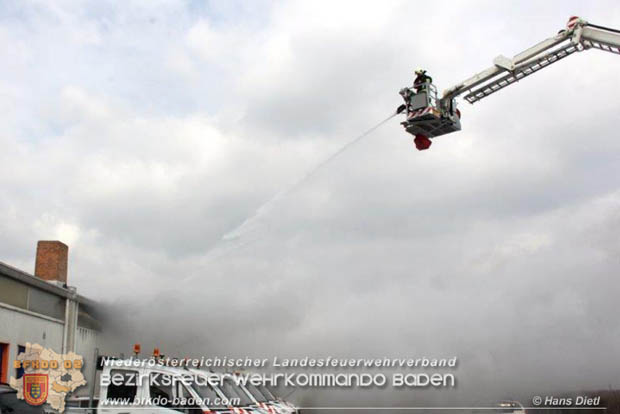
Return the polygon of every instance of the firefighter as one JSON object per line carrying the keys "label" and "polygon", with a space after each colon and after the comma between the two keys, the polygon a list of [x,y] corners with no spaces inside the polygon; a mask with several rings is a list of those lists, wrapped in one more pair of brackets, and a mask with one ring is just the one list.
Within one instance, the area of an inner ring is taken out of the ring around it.
{"label": "firefighter", "polygon": [[426,83],[432,83],[432,78],[428,75],[426,74],[426,70],[424,70],[420,68],[418,68],[415,72],[416,77],[414,81],[413,87],[415,88],[417,94],[418,93],[426,91]]}

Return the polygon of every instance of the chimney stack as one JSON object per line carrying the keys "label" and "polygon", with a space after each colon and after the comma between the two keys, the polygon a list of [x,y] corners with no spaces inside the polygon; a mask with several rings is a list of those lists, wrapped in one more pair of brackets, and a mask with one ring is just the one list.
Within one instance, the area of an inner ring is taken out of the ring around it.
{"label": "chimney stack", "polygon": [[38,241],[37,246],[35,269],[35,275],[40,278],[47,281],[56,281],[66,285],[67,281],[68,253],[68,246],[59,241]]}

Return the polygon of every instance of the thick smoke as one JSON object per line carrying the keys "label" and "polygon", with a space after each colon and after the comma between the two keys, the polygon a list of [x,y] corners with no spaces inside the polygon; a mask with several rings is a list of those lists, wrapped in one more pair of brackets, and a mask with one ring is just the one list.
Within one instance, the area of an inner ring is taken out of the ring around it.
{"label": "thick smoke", "polygon": [[[333,357],[459,357],[456,389],[297,390],[290,397],[302,406],[373,406],[444,405],[489,406],[502,399],[519,399],[527,403],[533,395],[601,389],[618,386],[615,349],[620,332],[618,324],[608,317],[614,313],[618,244],[613,238],[618,225],[620,194],[616,193],[548,211],[531,212],[525,201],[563,185],[564,177],[512,190],[510,209],[493,188],[510,187],[511,176],[486,178],[481,189],[472,194],[445,195],[455,203],[438,203],[433,193],[437,178],[429,173],[405,177],[371,194],[357,191],[364,178],[388,173],[380,160],[364,159],[365,173],[359,168],[363,146],[377,146],[374,138],[344,154],[340,160],[317,173],[314,178],[271,205],[269,213],[259,216],[260,238],[256,232],[216,258],[205,254],[188,274],[175,275],[152,296],[114,304],[117,319],[130,314],[118,338],[140,340],[178,356]],[[342,178],[357,172],[363,177],[358,180]],[[448,173],[458,180],[459,171]]]}

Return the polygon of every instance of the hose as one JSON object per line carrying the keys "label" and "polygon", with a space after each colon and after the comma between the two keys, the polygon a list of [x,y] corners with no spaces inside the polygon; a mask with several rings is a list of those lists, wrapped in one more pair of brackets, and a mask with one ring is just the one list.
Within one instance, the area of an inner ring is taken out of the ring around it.
{"label": "hose", "polygon": [[373,132],[398,114],[398,112],[396,112],[367,130],[363,133],[345,144],[339,149],[323,161],[318,164],[311,170],[290,186],[276,194],[260,206],[253,215],[249,217],[238,226],[232,230],[226,233],[222,236],[222,240],[228,240],[237,239],[242,236],[245,232],[253,228],[253,224],[272,209],[275,204],[281,199],[293,192],[309,180],[321,169],[332,161],[345,151]]}

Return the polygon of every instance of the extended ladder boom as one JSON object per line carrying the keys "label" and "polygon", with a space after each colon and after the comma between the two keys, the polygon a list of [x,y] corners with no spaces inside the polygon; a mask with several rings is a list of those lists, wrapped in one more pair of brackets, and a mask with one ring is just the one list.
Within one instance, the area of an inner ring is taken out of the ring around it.
{"label": "extended ladder boom", "polygon": [[561,31],[555,36],[545,40],[518,54],[511,59],[503,56],[499,56],[493,60],[493,66],[450,88],[445,91],[440,101],[441,107],[448,107],[454,98],[466,92],[465,98],[469,103],[474,103],[523,78],[564,58],[578,51],[594,48],[614,53],[620,55],[620,31],[591,24],[577,17],[570,17],[566,29]]}

